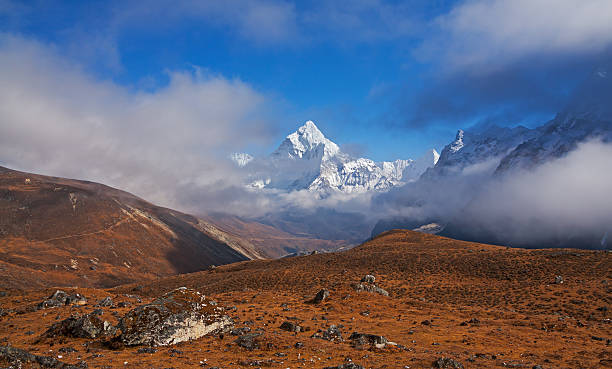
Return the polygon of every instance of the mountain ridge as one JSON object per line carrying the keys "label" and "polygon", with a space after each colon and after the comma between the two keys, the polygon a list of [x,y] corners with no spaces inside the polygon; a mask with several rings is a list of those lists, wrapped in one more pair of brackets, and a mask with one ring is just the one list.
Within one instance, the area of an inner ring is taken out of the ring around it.
{"label": "mountain ridge", "polygon": [[267,158],[254,159],[245,163],[244,159],[249,154],[241,153],[233,154],[232,159],[240,167],[248,169],[251,164],[256,162],[265,169],[251,175],[250,187],[254,189],[273,188],[289,191],[300,190],[322,193],[331,193],[335,192],[349,194],[376,191],[385,191],[416,179],[428,168],[434,166],[439,157],[438,153],[433,149],[417,160],[407,159],[378,162],[365,158],[354,158],[343,152],[337,144],[325,137],[313,121],[309,120],[285,138],[276,150]]}
{"label": "mountain ridge", "polygon": [[0,285],[7,287],[21,287],[73,285],[100,287],[108,287],[123,283],[149,280],[157,277],[206,269],[212,266],[262,257],[248,241],[237,238],[194,216],[170,209],[156,206],[127,192],[97,183],[22,172],[0,167]]}

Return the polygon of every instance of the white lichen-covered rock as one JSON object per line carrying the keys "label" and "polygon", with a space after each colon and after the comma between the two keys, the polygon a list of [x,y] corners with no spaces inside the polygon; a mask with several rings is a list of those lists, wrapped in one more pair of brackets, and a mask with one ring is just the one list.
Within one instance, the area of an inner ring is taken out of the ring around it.
{"label": "white lichen-covered rock", "polygon": [[168,293],[148,304],[137,307],[126,314],[120,321],[119,326],[121,333],[119,340],[125,345],[141,345],[164,346],[199,338],[206,335],[229,331],[233,326],[233,320],[223,312],[225,310],[196,291],[182,287]]}

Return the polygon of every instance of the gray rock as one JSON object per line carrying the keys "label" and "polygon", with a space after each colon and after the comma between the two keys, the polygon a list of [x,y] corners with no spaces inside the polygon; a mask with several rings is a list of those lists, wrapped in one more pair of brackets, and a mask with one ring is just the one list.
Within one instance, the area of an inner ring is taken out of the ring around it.
{"label": "gray rock", "polygon": [[326,330],[322,330],[320,329],[310,337],[313,338],[317,338],[324,339],[330,341],[342,341],[342,335],[340,329],[335,325],[330,325]]}
{"label": "gray rock", "polygon": [[389,341],[384,337],[379,335],[369,334],[363,333],[353,332],[349,338],[352,341],[352,345],[357,347],[372,346],[378,348],[383,348]]}
{"label": "gray rock", "polygon": [[448,369],[464,369],[463,365],[459,362],[453,359],[444,357],[437,359],[433,364],[434,369],[435,368]]}
{"label": "gray rock", "polygon": [[345,363],[347,364],[343,364],[336,366],[330,367],[326,367],[323,369],[364,369],[364,367],[360,365],[353,363]]}
{"label": "gray rock", "polygon": [[329,297],[330,293],[327,289],[321,289],[316,295],[312,301],[313,303],[317,304],[325,300]]}
{"label": "gray rock", "polygon": [[286,321],[281,324],[280,329],[290,332],[298,333],[303,331],[302,327],[301,326],[294,323],[292,322]]}
{"label": "gray rock", "polygon": [[362,283],[375,283],[376,279],[375,276],[371,275],[367,274],[369,275],[365,275],[361,280]]}
{"label": "gray rock", "polygon": [[86,365],[80,365],[76,366],[64,363],[52,357],[35,355],[21,349],[8,346],[0,346],[0,361],[6,361],[12,365],[9,367],[21,368],[25,364],[30,363],[36,365],[36,367],[60,369],[74,369],[87,368],[86,363],[82,362]]}
{"label": "gray rock", "polygon": [[255,350],[253,349],[258,349],[261,347],[260,343],[260,339],[261,333],[249,333],[241,336],[237,339],[234,341],[237,345],[250,351]]}
{"label": "gray rock", "polygon": [[79,293],[69,294],[61,290],[57,290],[45,300],[37,305],[36,309],[43,309],[50,308],[59,307],[67,305],[84,305],[87,303],[87,299]]}
{"label": "gray rock", "polygon": [[378,293],[385,296],[389,296],[389,293],[385,290],[375,285],[371,284],[359,283],[354,286],[355,290],[359,292],[366,291],[364,292]]}
{"label": "gray rock", "polygon": [[212,305],[197,291],[182,287],[168,293],[148,304],[140,306],[130,311],[120,320],[119,327],[122,333],[119,337],[120,342],[126,345],[142,345],[165,346],[199,338],[206,335],[230,331],[233,327],[233,320],[225,314],[222,307]]}
{"label": "gray rock", "polygon": [[103,299],[100,300],[96,305],[96,306],[101,307],[111,307],[114,305],[113,301],[111,297],[108,296]]}
{"label": "gray rock", "polygon": [[71,317],[54,324],[43,334],[42,338],[52,338],[60,336],[83,338],[96,338],[102,336],[113,336],[116,332],[116,328],[111,325],[108,321],[103,321],[95,314],[88,314],[81,317]]}
{"label": "gray rock", "polygon": [[561,276],[559,275],[555,277],[555,282],[553,283],[557,284],[561,284],[564,283],[564,278]]}

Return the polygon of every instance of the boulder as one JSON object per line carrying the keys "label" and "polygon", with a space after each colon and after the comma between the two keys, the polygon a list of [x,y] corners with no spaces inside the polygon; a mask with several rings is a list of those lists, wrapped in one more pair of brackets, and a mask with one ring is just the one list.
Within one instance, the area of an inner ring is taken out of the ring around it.
{"label": "boulder", "polygon": [[44,309],[48,308],[59,307],[67,305],[84,305],[87,303],[87,299],[82,295],[78,293],[68,294],[64,291],[60,290],[56,290],[54,293],[45,300],[37,305],[37,309]]}
{"label": "boulder", "polygon": [[373,284],[359,283],[354,286],[355,290],[359,292],[365,291],[367,292],[378,293],[385,296],[389,296],[389,293],[385,290]]}
{"label": "boulder", "polygon": [[82,338],[96,338],[102,336],[113,336],[116,332],[116,328],[111,325],[108,321],[104,321],[99,318],[97,314],[92,313],[81,317],[71,317],[52,325],[43,335],[44,338],[53,338],[59,336]]}
{"label": "boulder", "polygon": [[99,300],[96,306],[101,307],[111,307],[114,305],[113,301],[111,297],[108,296],[103,299]]}
{"label": "boulder", "polygon": [[280,329],[290,332],[298,333],[304,330],[302,328],[301,326],[294,323],[292,322],[286,321],[281,324]]}
{"label": "boulder", "polygon": [[379,335],[369,334],[363,333],[353,332],[349,338],[352,342],[352,346],[359,347],[369,346],[379,348],[384,348],[389,341],[384,337]]}
{"label": "boulder", "polygon": [[9,346],[0,346],[0,363],[8,362],[11,366],[8,368],[20,368],[24,367],[24,364],[31,364],[25,367],[47,368],[64,369],[81,369],[87,367],[86,363],[82,362],[77,365],[72,365],[64,363],[52,357],[46,356],[35,355],[27,351],[17,348]]}
{"label": "boulder", "polygon": [[234,341],[237,345],[247,350],[251,351],[255,349],[259,349],[261,346],[261,333],[257,332],[258,333],[252,333],[244,334]]}
{"label": "boulder", "polygon": [[342,335],[340,329],[335,325],[331,325],[325,330],[318,330],[318,332],[312,335],[311,338],[319,338],[324,339],[330,341],[342,341]]}
{"label": "boulder", "polygon": [[312,300],[313,303],[317,304],[323,301],[329,297],[330,293],[327,289],[321,289]]}
{"label": "boulder", "polygon": [[433,367],[435,368],[448,369],[464,369],[463,365],[459,362],[453,359],[449,358],[442,357],[433,362]]}
{"label": "boulder", "polygon": [[118,323],[122,334],[117,338],[125,345],[141,345],[164,346],[199,338],[206,335],[230,331],[233,327],[233,320],[224,313],[224,309],[206,300],[204,296],[194,290],[182,287],[168,293],[148,304],[142,305],[128,312]]}
{"label": "boulder", "polygon": [[362,283],[371,283],[371,284],[375,283],[376,279],[375,276],[371,275],[367,274],[369,275],[365,275],[361,280]]}

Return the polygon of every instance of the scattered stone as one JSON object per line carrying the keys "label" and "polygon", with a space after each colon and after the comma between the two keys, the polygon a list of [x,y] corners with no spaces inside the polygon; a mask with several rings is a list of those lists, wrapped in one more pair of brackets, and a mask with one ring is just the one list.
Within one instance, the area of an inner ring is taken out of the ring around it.
{"label": "scattered stone", "polygon": [[108,296],[103,299],[102,299],[95,305],[98,307],[111,307],[114,305],[111,297]]}
{"label": "scattered stone", "polygon": [[37,365],[43,368],[64,369],[80,369],[88,367],[85,362],[81,362],[78,366],[67,364],[60,361],[53,357],[36,355],[30,353],[21,349],[8,346],[0,346],[0,360],[9,362],[11,366],[9,367],[21,368],[23,364],[30,363]]}
{"label": "scattered stone", "polygon": [[535,365],[531,368],[534,369],[543,369],[543,367],[539,365]]}
{"label": "scattered stone", "polygon": [[150,347],[142,347],[144,348],[140,348],[136,351],[140,354],[153,354],[157,352],[157,349]]}
{"label": "scattered stone", "polygon": [[354,284],[354,288],[357,292],[361,292],[363,291],[367,292],[378,293],[384,296],[389,296],[389,293],[385,290],[375,285],[371,284],[360,283],[355,285]]}
{"label": "scattered stone", "polygon": [[564,283],[564,278],[561,276],[559,275],[555,277],[555,282],[553,283],[557,284],[561,284]]}
{"label": "scattered stone", "polygon": [[240,328],[230,329],[230,334],[234,336],[240,336],[247,333],[251,331],[251,328],[249,327],[244,327]]}
{"label": "scattered stone", "polygon": [[249,333],[241,336],[234,341],[237,345],[250,351],[261,348],[261,338],[260,340],[261,333]]}
{"label": "scattered stone", "polygon": [[477,325],[481,323],[480,322],[477,318],[471,318],[470,320],[462,322],[460,325],[463,326],[467,326],[469,324],[473,325]]}
{"label": "scattered stone", "polygon": [[331,325],[324,331],[319,329],[318,332],[312,335],[311,338],[319,338],[324,339],[330,341],[342,341],[342,337],[340,329],[335,325]]}
{"label": "scattered stone", "polygon": [[225,315],[222,307],[210,305],[200,293],[194,290],[181,287],[166,294],[150,303],[138,307],[128,312],[119,322],[119,327],[122,332],[118,339],[122,343],[126,345],[143,345],[164,346],[199,338],[205,335],[229,331],[233,326],[233,321],[229,316]]}
{"label": "scattered stone", "polygon": [[323,369],[364,369],[364,367],[363,366],[350,362],[352,363],[347,363],[336,366],[330,367],[326,367]]}
{"label": "scattered stone", "polygon": [[327,289],[321,289],[316,295],[313,299],[312,302],[316,304],[320,303],[329,297],[330,293]]}
{"label": "scattered stone", "polygon": [[303,329],[301,326],[294,323],[292,322],[286,321],[281,324],[280,329],[290,332],[298,333],[303,331]]}
{"label": "scattered stone", "polygon": [[69,294],[61,290],[56,290],[52,295],[42,302],[38,304],[36,310],[50,308],[59,307],[67,305],[84,305],[87,303],[87,299],[79,293]]}
{"label": "scattered stone", "polygon": [[78,350],[77,350],[72,347],[68,346],[69,347],[63,347],[58,350],[61,353],[71,353],[78,352]]}
{"label": "scattered stone", "polygon": [[303,348],[303,346],[304,346],[302,342],[296,342],[294,346],[296,349]]}
{"label": "scattered stone", "polygon": [[363,347],[368,346],[375,347],[380,349],[385,347],[388,341],[385,337],[378,335],[369,334],[363,333],[353,332],[349,338],[351,340],[354,347]]}
{"label": "scattered stone", "polygon": [[64,320],[54,324],[43,334],[42,338],[52,338],[60,336],[83,338],[95,338],[101,336],[111,336],[115,334],[116,330],[108,321],[103,321],[95,314],[88,314],[81,317],[70,317]]}
{"label": "scattered stone", "polygon": [[361,280],[362,283],[371,283],[371,284],[375,283],[376,278],[374,277],[376,276],[371,275],[367,274],[369,275],[365,275]]}
{"label": "scattered stone", "polygon": [[237,363],[242,366],[251,366],[260,368],[263,367],[268,367],[280,362],[271,359],[265,360],[254,360],[248,359],[250,360],[241,360]]}
{"label": "scattered stone", "polygon": [[453,359],[443,357],[438,359],[433,363],[434,368],[438,368],[447,369],[449,368],[454,369],[464,369],[463,365],[459,362]]}

